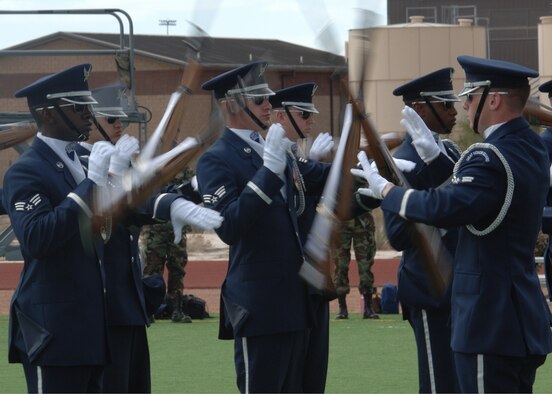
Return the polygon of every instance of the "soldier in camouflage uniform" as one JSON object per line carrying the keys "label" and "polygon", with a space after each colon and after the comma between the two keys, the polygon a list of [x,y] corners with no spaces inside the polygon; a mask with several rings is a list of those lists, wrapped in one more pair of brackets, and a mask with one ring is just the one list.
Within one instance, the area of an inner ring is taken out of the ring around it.
{"label": "soldier in camouflage uniform", "polygon": [[[169,222],[144,226],[142,233],[145,260],[144,275],[146,276],[155,273],[163,274],[165,263],[168,271],[167,290],[167,303],[169,303],[172,310],[171,320],[174,322],[191,323],[192,319],[182,311],[182,306],[184,283],[185,269],[188,259],[186,240],[186,233],[190,230],[189,226],[185,226],[182,232],[182,241],[178,244],[174,244],[174,234],[171,222]],[[172,182],[176,185],[180,185],[189,181],[194,174],[187,168],[184,172],[178,174]]]}
{"label": "soldier in camouflage uniform", "polygon": [[334,283],[338,297],[339,309],[336,319],[348,319],[348,312],[346,302],[346,296],[350,291],[348,275],[351,256],[351,242],[353,245],[359,273],[359,290],[364,298],[364,308],[363,319],[379,319],[379,317],[373,310],[371,305],[373,290],[374,276],[371,269],[373,265],[376,252],[375,229],[374,220],[370,211],[359,216],[344,223],[340,238],[339,246],[334,251],[335,272]]}

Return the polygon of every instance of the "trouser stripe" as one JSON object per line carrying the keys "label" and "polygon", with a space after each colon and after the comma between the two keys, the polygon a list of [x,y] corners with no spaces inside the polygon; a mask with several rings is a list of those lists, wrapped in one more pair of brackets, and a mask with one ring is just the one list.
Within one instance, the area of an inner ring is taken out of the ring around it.
{"label": "trouser stripe", "polygon": [[249,361],[248,356],[247,339],[246,337],[242,337],[242,343],[243,353],[245,372],[245,394],[249,394]]}
{"label": "trouser stripe", "polygon": [[431,387],[431,392],[435,393],[437,392],[436,388],[435,375],[433,360],[431,344],[431,340],[428,321],[427,318],[427,313],[425,309],[422,309],[422,314],[424,333],[425,340],[426,344],[426,348],[428,364],[428,368]]}
{"label": "trouser stripe", "polygon": [[42,378],[42,374],[41,367],[39,366],[37,366],[37,392],[38,394],[42,394],[43,393],[43,389],[42,384],[43,386]]}
{"label": "trouser stripe", "polygon": [[484,355],[482,354],[477,354],[477,379],[478,393],[483,393],[485,392],[484,387]]}

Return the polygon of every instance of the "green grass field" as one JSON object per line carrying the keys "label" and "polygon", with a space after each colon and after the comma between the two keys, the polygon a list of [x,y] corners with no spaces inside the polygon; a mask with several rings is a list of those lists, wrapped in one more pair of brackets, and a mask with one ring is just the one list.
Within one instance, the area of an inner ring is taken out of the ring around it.
{"label": "green grass field", "polygon": [[[398,315],[382,315],[380,320],[362,320],[360,314],[352,314],[348,321],[330,321],[330,356],[327,393],[417,393],[417,372],[415,348],[412,331],[407,323],[402,321]],[[237,392],[234,380],[233,353],[233,341],[221,341],[217,339],[218,318],[212,318],[202,321],[195,321],[191,324],[176,324],[159,320],[148,329],[152,367],[152,392],[157,393],[218,393]],[[26,388],[21,365],[7,363],[7,316],[0,316],[0,393],[24,392]],[[534,393],[552,393],[552,361],[548,360],[539,370]]]}

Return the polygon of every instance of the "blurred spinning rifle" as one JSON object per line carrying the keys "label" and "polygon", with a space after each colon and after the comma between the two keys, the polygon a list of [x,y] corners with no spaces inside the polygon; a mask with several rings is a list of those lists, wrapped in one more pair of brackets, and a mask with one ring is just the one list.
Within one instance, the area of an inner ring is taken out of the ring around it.
{"label": "blurred spinning rifle", "polygon": [[[341,172],[344,177],[343,182],[334,182],[329,176],[305,249],[307,257],[300,270],[300,274],[307,282],[330,298],[334,298],[335,290],[331,276],[332,269],[331,248],[341,227],[342,220],[346,219],[347,208],[342,205],[351,201],[343,196],[351,193],[350,182],[349,164],[356,159],[358,139],[354,131],[348,135],[353,137],[347,140],[341,148],[355,159],[345,160],[337,154],[332,165],[332,171]],[[452,261],[450,255],[443,245],[438,229],[419,223],[408,222],[412,241],[420,254],[431,283],[434,295],[443,296],[450,283],[452,271]],[[382,176],[397,185],[409,187],[402,173],[398,170],[386,145],[382,140],[365,113],[363,101],[359,94],[354,94],[350,87],[350,82],[341,77],[341,84],[349,99],[353,115],[352,124],[359,123],[368,142],[369,154],[376,164]],[[367,56],[362,52],[360,63],[361,76],[358,80],[358,92],[362,93]],[[330,25],[326,24],[322,32],[330,48],[335,48],[335,35],[328,35]],[[325,12],[323,5],[319,3],[314,7],[304,8],[305,14],[312,16],[312,11]],[[338,195],[340,204],[331,204],[336,201]],[[363,40],[369,40],[368,36],[363,36]]]}
{"label": "blurred spinning rifle", "polygon": [[333,266],[332,261],[332,252],[337,241],[343,222],[349,214],[352,189],[352,176],[349,170],[351,166],[351,157],[354,161],[355,156],[351,150],[358,149],[359,139],[358,128],[352,128],[353,117],[350,103],[346,108],[341,137],[324,188],[321,198],[318,204],[316,214],[305,244],[305,260],[300,269],[299,274],[306,282],[319,291],[329,300],[333,299],[337,296],[332,277]]}
{"label": "blurred spinning rifle", "polygon": [[130,211],[146,202],[148,198],[174,177],[193,158],[200,148],[200,140],[192,137],[187,138],[170,151],[155,157],[154,156],[160,145],[164,133],[168,131],[168,125],[172,117],[178,114],[178,106],[182,101],[182,97],[188,90],[184,88],[180,88],[172,94],[163,117],[152,136],[134,161],[133,165],[124,172],[120,184],[113,187],[95,187],[92,202],[92,218],[83,213],[79,217],[79,226],[83,247],[88,254],[94,254],[94,242],[97,234],[101,234],[105,243],[109,239],[113,226],[120,222]]}
{"label": "blurred spinning rifle", "polygon": [[[164,115],[150,138],[134,161],[133,166],[123,175],[122,186],[113,190],[108,200],[99,196],[94,199],[96,206],[94,210],[94,216],[89,226],[84,226],[81,220],[81,226],[94,234],[105,225],[107,217],[111,223],[115,223],[123,217],[128,211],[141,205],[163,186],[171,182],[177,174],[183,170],[197,155],[207,147],[218,137],[220,130],[220,115],[215,111],[211,114],[208,125],[197,135],[183,135],[182,141],[172,149],[183,130],[183,116],[186,108],[187,98],[192,92],[191,87],[197,86],[197,79],[201,72],[201,67],[195,59],[197,53],[211,38],[196,25],[189,22],[195,31],[193,35],[194,45],[189,44],[195,53],[187,53],[187,64],[182,77],[180,85],[170,98]],[[103,193],[98,187],[98,194]]]}
{"label": "blurred spinning rifle", "polygon": [[37,125],[33,122],[22,122],[0,125],[0,150],[3,150],[12,147],[21,143],[35,136],[37,131]]}
{"label": "blurred spinning rifle", "polygon": [[[425,224],[407,221],[412,244],[416,247],[432,286],[433,295],[437,297],[443,296],[446,292],[449,286],[452,275],[452,258],[442,242],[439,229]],[[399,171],[385,143],[380,137],[368,118],[364,110],[362,102],[355,98],[349,90],[349,92],[355,115],[359,117],[362,125],[362,129],[370,147],[371,156],[375,162],[381,175],[389,181],[396,185],[408,188],[409,185],[401,171]],[[344,87],[348,88],[347,83],[343,82]]]}
{"label": "blurred spinning rifle", "polygon": [[[184,98],[192,92],[187,86],[191,85],[199,72],[200,66],[194,62],[190,62],[185,72],[181,86],[171,96],[165,114],[149,140],[134,161],[133,165],[122,177],[122,188],[115,188],[109,201],[101,206],[96,207],[92,230],[98,230],[105,222],[105,218],[109,217],[115,223],[129,211],[141,205],[163,186],[171,182],[177,174],[183,170],[202,150],[210,145],[218,136],[219,129],[211,122],[199,135],[186,137],[175,147],[163,153],[166,141],[174,141],[181,126],[182,118],[186,100]],[[162,152],[158,156],[154,155],[158,151]],[[102,201],[101,196],[94,201]],[[105,192],[98,189],[99,194]]]}

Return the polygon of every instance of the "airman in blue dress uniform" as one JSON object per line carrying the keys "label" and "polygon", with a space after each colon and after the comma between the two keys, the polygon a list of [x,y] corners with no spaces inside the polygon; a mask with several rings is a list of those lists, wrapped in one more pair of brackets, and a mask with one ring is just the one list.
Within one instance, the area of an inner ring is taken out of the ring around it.
{"label": "airman in blue dress uniform", "polygon": [[[398,294],[404,319],[408,321],[413,329],[417,347],[418,357],[419,392],[444,392],[451,393],[457,391],[453,354],[450,345],[451,332],[450,321],[450,286],[442,297],[436,297],[431,290],[431,280],[427,276],[424,264],[408,233],[406,222],[395,215],[386,213],[387,233],[390,244],[397,250],[403,251],[398,271]],[[454,92],[452,85],[453,68],[444,68],[422,76],[397,87],[393,92],[394,96],[401,96],[406,106],[421,117],[425,126],[422,143],[417,135],[411,136],[408,132],[402,143],[394,153],[393,157],[410,161],[416,164],[414,170],[404,175],[411,188],[419,190],[438,187],[450,182],[455,164],[460,156],[460,151],[452,141],[439,139],[439,135],[450,133],[457,114],[454,104],[460,100]],[[455,251],[457,240],[457,229],[441,230],[443,243],[452,255]]]}
{"label": "airman in blue dress uniform", "polygon": [[484,142],[474,144],[464,152],[455,167],[452,183],[442,188],[419,191],[395,186],[383,178],[364,161],[363,169],[371,188],[360,191],[383,199],[381,209],[396,214],[406,220],[422,222],[442,228],[459,227],[459,240],[455,255],[455,265],[452,292],[452,334],[451,345],[454,352],[459,389],[463,392],[531,392],[537,370],[552,350],[552,334],[550,330],[550,312],[539,283],[534,261],[534,250],[550,180],[548,152],[538,135],[531,129],[522,115],[530,90],[528,79],[539,75],[536,71],[510,62],[461,55],[458,60],[466,75],[464,90],[458,95],[467,97],[463,107],[467,111],[472,129],[485,137]]}
{"label": "airman in blue dress uniform", "polygon": [[[103,258],[103,243],[99,237],[94,242],[94,254],[85,253],[79,226],[79,216],[89,216],[91,196],[96,181],[91,177],[86,177],[78,162],[68,156],[65,149],[71,142],[86,139],[90,130],[92,114],[89,107],[94,102],[87,81],[92,67],[88,64],[82,64],[42,78],[17,92],[15,97],[26,97],[29,108],[40,130],[33,143],[8,170],[4,179],[4,202],[24,258],[24,268],[11,302],[9,329],[9,361],[23,364],[29,392],[100,392],[103,367],[110,361],[106,328],[104,263]],[[105,163],[110,158],[107,152],[102,156],[91,156],[91,161]]]}
{"label": "airman in blue dress uniform", "polygon": [[[546,200],[545,209],[543,216],[542,232],[549,235],[549,240],[544,252],[544,267],[549,300],[552,300],[552,253],[550,241],[550,234],[552,234],[552,189],[549,189]],[[541,138],[547,149],[550,161],[552,162],[552,128],[547,127],[540,135]],[[552,81],[548,81],[539,86],[539,91],[548,93],[549,100],[552,96]],[[552,171],[551,173],[551,180],[552,178]]]}
{"label": "airman in blue dress uniform", "polygon": [[[174,192],[174,186],[170,185],[150,198],[144,206],[130,212],[118,223],[112,224],[104,249],[108,330],[112,362],[105,367],[102,385],[102,392],[151,392],[150,361],[146,329],[153,311],[147,309],[148,301],[144,293],[144,289],[151,289],[151,282],[161,284],[155,288],[160,293],[159,302],[164,298],[165,288],[162,276],[158,275],[143,279],[138,242],[141,228],[144,224],[165,223],[171,219],[171,205],[184,195]],[[91,131],[89,141],[79,143],[77,151],[86,166],[86,160],[95,143],[106,140],[115,145],[116,151],[110,160],[109,173],[109,187],[117,187],[124,172],[129,170],[132,156],[138,153],[139,143],[135,138],[123,133],[122,121],[126,118],[121,97],[123,93],[121,86],[112,85],[93,90],[92,94],[98,103],[93,105],[96,129]],[[206,219],[200,223],[205,229],[212,229]],[[201,211],[210,211],[205,208],[197,207]],[[218,213],[211,211],[213,215],[219,217]]]}
{"label": "airman in blue dress uniform", "polygon": [[[293,151],[295,156],[294,161],[297,165],[306,159],[317,160],[327,155],[333,147],[333,141],[329,133],[320,133],[313,142],[307,154],[300,151],[297,141],[310,137],[315,122],[314,117],[319,113],[313,102],[313,98],[318,86],[314,83],[303,83],[279,90],[269,99],[272,106],[273,122],[281,124],[290,140],[296,142]],[[303,392],[324,393],[327,374],[329,351],[329,301],[318,292],[312,290],[310,303],[314,320],[312,326],[307,332],[307,347],[304,365]],[[304,191],[304,207],[298,219],[301,241],[304,246],[316,213],[316,208],[322,192],[323,183],[314,190]]]}
{"label": "airman in blue dress uniform", "polygon": [[[108,330],[112,359],[111,363],[105,367],[102,383],[102,392],[151,392],[149,351],[145,327],[148,323],[148,316],[145,309],[145,302],[142,285],[142,276],[138,246],[139,226],[129,224],[113,224],[104,248],[105,271],[106,275]],[[121,119],[126,117],[119,98],[123,89],[118,86],[109,86],[93,90],[92,94],[99,104],[94,105],[95,121],[96,129],[91,131],[89,140],[79,144],[76,150],[84,166],[95,142],[107,140],[114,144],[120,140],[122,133]],[[165,202],[161,211],[166,211],[170,204]]]}
{"label": "airman in blue dress uniform", "polygon": [[214,208],[223,215],[224,221],[217,233],[222,240],[230,245],[229,267],[221,291],[221,313],[219,338],[235,340],[235,362],[238,388],[242,392],[299,392],[303,390],[302,381],[307,329],[312,325],[309,291],[305,283],[297,274],[303,261],[301,231],[298,222],[299,188],[320,185],[327,175],[328,168],[306,160],[302,163],[302,186],[293,179],[293,170],[288,164],[288,151],[292,143],[284,137],[284,131],[280,125],[272,125],[264,140],[257,134],[269,125],[271,105],[267,97],[274,94],[263,78],[266,62],[258,61],[239,67],[203,83],[204,89],[213,91],[217,103],[225,115],[226,127],[222,135],[199,159],[196,170],[199,187],[205,206]]}

